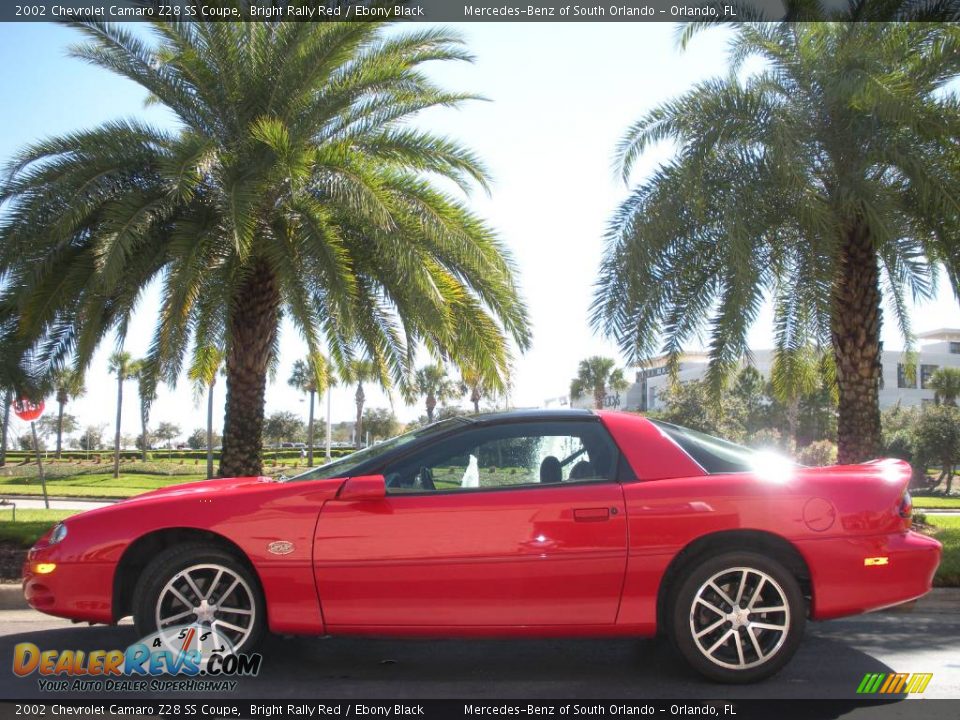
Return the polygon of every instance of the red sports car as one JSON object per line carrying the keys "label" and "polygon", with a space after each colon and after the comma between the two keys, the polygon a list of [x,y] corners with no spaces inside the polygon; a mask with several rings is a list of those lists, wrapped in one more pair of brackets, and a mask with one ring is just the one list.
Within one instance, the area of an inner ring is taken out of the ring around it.
{"label": "red sports car", "polygon": [[39,611],[82,621],[111,624],[131,614],[142,636],[183,623],[200,623],[241,651],[252,648],[264,633],[402,636],[649,636],[665,631],[691,666],[717,681],[747,682],[765,678],[784,666],[798,647],[807,617],[818,620],[859,613],[912,600],[928,592],[941,553],[938,542],[911,531],[910,466],[896,459],[827,468],[806,468],[682,428],[623,412],[520,411],[451,419],[411,432],[292,478],[231,478],[173,486],[69,518],[41,539],[29,553],[24,575],[25,598]]}

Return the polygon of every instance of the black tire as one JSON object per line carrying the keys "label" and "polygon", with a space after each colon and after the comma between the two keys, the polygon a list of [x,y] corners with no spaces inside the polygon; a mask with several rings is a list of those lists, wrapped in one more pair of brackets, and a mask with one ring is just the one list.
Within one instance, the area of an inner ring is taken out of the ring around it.
{"label": "black tire", "polygon": [[[212,615],[208,621],[194,612],[186,615],[174,625],[217,621],[217,627],[229,641],[234,652],[250,652],[259,644],[265,632],[266,605],[258,579],[236,556],[213,545],[201,543],[185,543],[168,548],[157,555],[142,572],[135,588],[132,604],[136,630],[142,638],[159,631],[157,613],[184,614],[190,609],[165,589],[172,581],[186,599],[192,602],[198,600],[187,580],[187,574],[201,593],[209,593],[211,584],[217,583],[210,595],[210,601],[217,601],[217,591],[224,594],[219,600],[234,612],[204,609]],[[247,631],[241,638],[241,634],[218,623],[228,622]],[[235,578],[239,581],[231,592],[230,585]],[[158,609],[158,602],[165,603]],[[170,602],[179,603],[171,607]]]}
{"label": "black tire", "polygon": [[[690,666],[709,679],[725,683],[751,683],[770,677],[782,669],[795,653],[803,636],[806,618],[806,604],[797,580],[782,564],[755,552],[739,551],[725,553],[704,560],[687,573],[673,597],[670,629],[673,643]],[[785,610],[759,613],[754,610],[777,607]],[[737,601],[740,596],[736,611],[726,600]]]}

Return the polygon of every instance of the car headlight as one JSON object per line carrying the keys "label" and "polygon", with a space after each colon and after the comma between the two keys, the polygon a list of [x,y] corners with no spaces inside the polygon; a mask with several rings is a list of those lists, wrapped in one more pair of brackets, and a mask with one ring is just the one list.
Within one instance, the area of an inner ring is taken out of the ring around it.
{"label": "car headlight", "polygon": [[56,544],[62,541],[67,535],[67,528],[65,524],[61,522],[56,525],[51,533],[48,543],[50,545]]}

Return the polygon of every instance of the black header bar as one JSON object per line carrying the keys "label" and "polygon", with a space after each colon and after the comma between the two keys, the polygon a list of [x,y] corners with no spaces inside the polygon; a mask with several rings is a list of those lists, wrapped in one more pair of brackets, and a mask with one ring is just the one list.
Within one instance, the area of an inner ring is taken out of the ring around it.
{"label": "black header bar", "polygon": [[[789,0],[590,0],[575,2],[565,0],[365,0],[358,2],[330,0],[209,0],[198,2],[175,0],[6,0],[0,4],[0,22],[56,22],[86,20],[113,22],[183,21],[198,20],[218,21],[307,22],[352,21],[366,22],[392,19],[432,22],[686,22],[695,21],[736,22],[756,20],[810,19],[795,15],[789,8],[797,4]],[[823,0],[817,4],[819,19],[848,20],[850,7],[847,0]],[[960,0],[941,0],[929,6],[937,12],[916,19],[960,19]]]}

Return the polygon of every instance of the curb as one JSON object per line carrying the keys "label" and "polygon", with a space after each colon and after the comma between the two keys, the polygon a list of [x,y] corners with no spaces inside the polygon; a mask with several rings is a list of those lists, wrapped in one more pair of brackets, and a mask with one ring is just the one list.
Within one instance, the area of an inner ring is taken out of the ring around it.
{"label": "curb", "polygon": [[9,610],[22,610],[29,609],[29,605],[27,604],[23,594],[22,586],[18,583],[16,584],[4,584],[0,585],[0,611]]}

